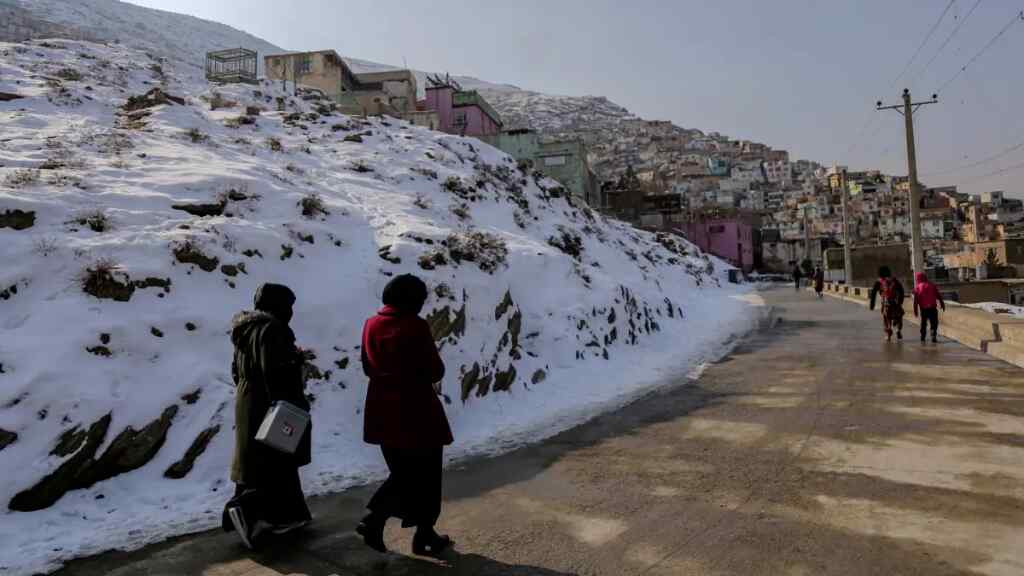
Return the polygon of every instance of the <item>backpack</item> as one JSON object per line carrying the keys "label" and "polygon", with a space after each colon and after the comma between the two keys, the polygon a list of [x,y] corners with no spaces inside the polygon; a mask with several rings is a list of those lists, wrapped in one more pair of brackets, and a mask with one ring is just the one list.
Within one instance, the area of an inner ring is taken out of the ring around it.
{"label": "backpack", "polygon": [[897,304],[900,298],[898,287],[898,282],[893,278],[884,278],[880,280],[881,285],[880,292],[883,301],[890,304]]}

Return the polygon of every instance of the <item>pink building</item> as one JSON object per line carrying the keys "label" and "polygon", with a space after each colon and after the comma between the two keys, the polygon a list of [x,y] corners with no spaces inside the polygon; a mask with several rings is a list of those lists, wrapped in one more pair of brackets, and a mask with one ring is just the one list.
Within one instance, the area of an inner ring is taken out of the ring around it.
{"label": "pink building", "polygon": [[719,257],[745,272],[751,272],[755,266],[755,259],[759,260],[757,243],[759,234],[753,223],[741,218],[722,218],[693,221],[684,224],[682,228],[687,239],[704,251]]}
{"label": "pink building", "polygon": [[420,102],[418,106],[437,113],[439,122],[438,129],[447,133],[468,136],[483,136],[496,135],[501,131],[502,124],[499,114],[475,91],[463,91],[451,85],[427,86],[425,101]]}

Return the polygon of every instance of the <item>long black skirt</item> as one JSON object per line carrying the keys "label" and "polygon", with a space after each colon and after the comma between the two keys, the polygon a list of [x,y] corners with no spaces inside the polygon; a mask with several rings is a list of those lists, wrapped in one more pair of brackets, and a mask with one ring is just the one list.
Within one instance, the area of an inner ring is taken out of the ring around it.
{"label": "long black skirt", "polygon": [[410,449],[400,448],[391,448],[382,446],[381,449],[390,473],[388,478],[378,489],[366,507],[379,516],[401,518],[403,527],[415,527],[429,528],[435,525],[440,515],[442,494],[443,454],[443,447]]}
{"label": "long black skirt", "polygon": [[237,484],[234,496],[226,505],[222,520],[223,528],[227,531],[234,530],[226,511],[231,507],[239,506],[243,509],[246,520],[252,524],[260,520],[272,525],[280,525],[303,521],[309,521],[312,517],[303,493],[298,468],[290,466],[271,467],[261,474],[257,483]]}

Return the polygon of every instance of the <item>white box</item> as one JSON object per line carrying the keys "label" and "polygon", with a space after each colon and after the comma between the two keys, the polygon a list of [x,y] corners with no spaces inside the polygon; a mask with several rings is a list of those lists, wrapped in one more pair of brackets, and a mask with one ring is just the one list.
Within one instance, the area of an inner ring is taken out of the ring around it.
{"label": "white box", "polygon": [[281,452],[293,454],[296,450],[309,425],[310,417],[307,412],[285,401],[277,401],[269,409],[256,434],[255,439]]}

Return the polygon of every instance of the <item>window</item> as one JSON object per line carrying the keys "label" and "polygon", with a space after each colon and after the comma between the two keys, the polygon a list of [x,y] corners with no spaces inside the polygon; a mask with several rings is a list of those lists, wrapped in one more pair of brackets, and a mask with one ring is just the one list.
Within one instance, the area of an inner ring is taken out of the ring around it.
{"label": "window", "polygon": [[467,125],[467,119],[465,111],[458,111],[454,113],[453,120],[453,125],[455,126],[462,127]]}
{"label": "window", "polygon": [[544,158],[544,162],[545,166],[564,166],[567,162],[567,155],[558,155],[556,156],[548,156]]}
{"label": "window", "polygon": [[307,55],[302,57],[297,64],[297,70],[296,70],[298,74],[309,74],[312,70],[312,57]]}
{"label": "window", "polygon": [[713,225],[709,227],[709,233],[715,234],[724,233],[725,229],[725,225]]}

